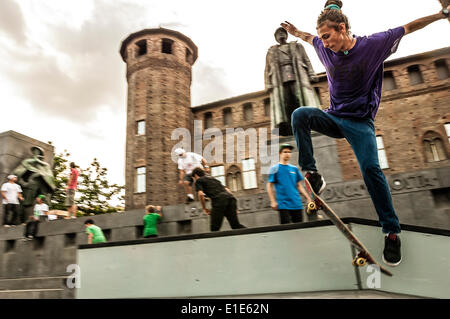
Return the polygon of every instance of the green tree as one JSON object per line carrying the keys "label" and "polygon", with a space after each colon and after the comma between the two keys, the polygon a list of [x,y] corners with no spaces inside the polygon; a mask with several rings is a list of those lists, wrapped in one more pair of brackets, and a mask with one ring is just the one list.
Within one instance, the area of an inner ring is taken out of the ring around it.
{"label": "green tree", "polygon": [[[78,195],[75,199],[78,207],[78,211],[77,215],[81,216],[89,214],[100,214],[116,212],[123,210],[124,193],[124,186],[120,186],[116,184],[110,184],[107,179],[107,168],[102,167],[96,158],[95,158],[87,169],[80,168],[80,175],[78,179],[78,186],[77,191]],[[65,205],[66,195],[66,189],[70,173],[69,164],[69,159],[70,153],[64,150],[64,152],[54,156],[53,175],[54,173],[56,189],[52,196],[50,209],[68,210]]]}
{"label": "green tree", "polygon": [[85,169],[81,169],[80,175],[81,181],[79,180],[78,190],[81,194],[81,197],[77,201],[79,209],[84,212],[90,214],[101,214],[115,212],[122,209],[118,205],[112,206],[109,202],[114,201],[122,203],[124,198],[122,192],[123,194],[124,187],[116,184],[111,184],[106,180],[107,172],[107,168],[102,167],[95,157],[89,167]]}
{"label": "green tree", "polygon": [[71,155],[65,149],[64,152],[59,154],[55,155],[53,161],[53,173],[55,180],[55,185],[56,187],[51,199],[50,208],[52,210],[65,210],[68,208],[65,206],[66,194],[66,190],[68,179],[68,175],[67,173],[69,165],[68,158]]}

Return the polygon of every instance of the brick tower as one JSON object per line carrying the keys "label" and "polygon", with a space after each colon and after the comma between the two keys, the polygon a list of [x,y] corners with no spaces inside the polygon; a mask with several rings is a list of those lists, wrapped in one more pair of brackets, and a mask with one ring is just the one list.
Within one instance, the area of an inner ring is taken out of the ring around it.
{"label": "brick tower", "polygon": [[121,44],[120,53],[127,66],[126,74],[128,85],[127,109],[126,156],[126,178],[125,201],[126,210],[142,208],[148,204],[168,205],[183,202],[185,194],[182,188],[178,186],[178,173],[177,166],[171,159],[171,149],[178,141],[171,141],[172,131],[177,128],[186,128],[191,130],[193,123],[190,92],[192,64],[197,60],[198,49],[191,39],[176,31],[162,28],[156,29],[146,29],[129,35]]}

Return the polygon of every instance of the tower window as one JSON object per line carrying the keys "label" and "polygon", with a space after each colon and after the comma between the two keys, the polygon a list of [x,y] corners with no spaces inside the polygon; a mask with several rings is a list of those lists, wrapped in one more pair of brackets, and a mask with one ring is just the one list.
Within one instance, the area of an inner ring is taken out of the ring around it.
{"label": "tower window", "polygon": [[147,54],[147,42],[144,38],[144,40],[139,40],[141,41],[136,42],[136,57],[141,56]]}
{"label": "tower window", "polygon": [[136,170],[136,193],[144,193],[146,190],[146,167],[138,167]]}
{"label": "tower window", "polygon": [[435,65],[438,76],[439,79],[441,80],[449,78],[450,76],[449,70],[447,65],[446,60],[442,59],[442,60],[435,61]]}
{"label": "tower window", "polygon": [[418,65],[415,65],[408,67],[408,71],[410,82],[411,85],[415,85],[420,84],[424,82],[420,69]]}
{"label": "tower window", "polygon": [[397,88],[394,76],[392,71],[388,71],[384,72],[384,77],[383,84],[384,90],[388,91],[393,90]]}
{"label": "tower window", "polygon": [[136,134],[139,135],[145,135],[145,121],[143,120],[141,120],[136,122]]}
{"label": "tower window", "polygon": [[253,108],[252,103],[247,103],[243,105],[244,117],[244,121],[252,121],[253,119]]}
{"label": "tower window", "polygon": [[172,54],[173,45],[174,41],[173,40],[164,38],[163,40],[162,38],[162,53],[168,54]]}
{"label": "tower window", "polygon": [[193,61],[192,62],[193,57],[192,53],[187,47],[186,50],[186,62],[190,63],[191,65]]}

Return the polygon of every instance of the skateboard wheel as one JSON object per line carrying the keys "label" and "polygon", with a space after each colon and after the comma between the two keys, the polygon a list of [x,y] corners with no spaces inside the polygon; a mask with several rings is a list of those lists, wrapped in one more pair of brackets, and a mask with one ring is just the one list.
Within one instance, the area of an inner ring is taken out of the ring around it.
{"label": "skateboard wheel", "polygon": [[366,265],[367,260],[365,258],[357,257],[353,259],[352,264],[353,266],[362,267]]}
{"label": "skateboard wheel", "polygon": [[310,202],[309,204],[308,202],[307,208],[307,212],[310,214],[318,209],[317,208],[317,207],[315,203],[314,202]]}
{"label": "skateboard wheel", "polygon": [[357,258],[356,260],[356,264],[358,267],[362,267],[366,265],[366,259],[364,258]]}

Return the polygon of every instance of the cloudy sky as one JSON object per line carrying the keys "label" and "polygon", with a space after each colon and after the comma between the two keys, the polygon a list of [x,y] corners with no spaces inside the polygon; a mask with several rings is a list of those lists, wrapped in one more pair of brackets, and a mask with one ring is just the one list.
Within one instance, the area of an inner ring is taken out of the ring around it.
{"label": "cloudy sky", "polygon": [[[126,97],[125,65],[118,54],[121,41],[131,33],[147,28],[163,27],[176,30],[191,38],[199,49],[199,57],[193,68],[192,101],[193,106],[264,89],[263,74],[267,49],[276,43],[272,35],[281,21],[288,20],[304,31],[315,33],[315,21],[325,1],[297,0],[222,1],[214,0],[38,0],[0,0],[0,93],[1,99],[0,132],[13,130],[45,142],[52,141],[58,153],[66,149],[72,154],[70,159],[85,168],[95,156],[109,171],[109,181],[124,184]],[[380,0],[376,1],[356,0],[344,0],[343,12],[349,17],[352,31],[357,35],[365,35],[403,25],[417,18],[436,13],[440,10],[439,0]],[[450,22],[442,20],[402,39],[398,52],[390,58],[397,58],[449,46]],[[304,44],[317,73],[324,71],[311,46]]]}

